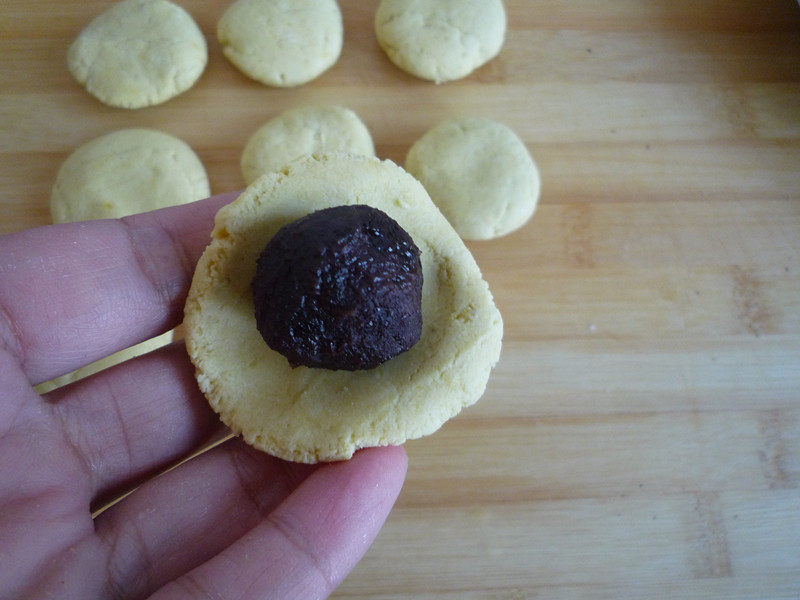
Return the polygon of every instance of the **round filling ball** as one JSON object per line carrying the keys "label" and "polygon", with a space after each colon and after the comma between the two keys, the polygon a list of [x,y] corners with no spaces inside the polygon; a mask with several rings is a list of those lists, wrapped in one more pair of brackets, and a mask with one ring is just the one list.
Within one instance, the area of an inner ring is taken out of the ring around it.
{"label": "round filling ball", "polygon": [[408,233],[384,212],[366,205],[335,206],[314,212],[281,228],[267,244],[258,259],[252,286],[257,327],[269,347],[285,356],[292,367],[301,366],[354,371],[373,368],[409,349],[419,341],[422,329],[421,303],[423,278],[419,250]]}

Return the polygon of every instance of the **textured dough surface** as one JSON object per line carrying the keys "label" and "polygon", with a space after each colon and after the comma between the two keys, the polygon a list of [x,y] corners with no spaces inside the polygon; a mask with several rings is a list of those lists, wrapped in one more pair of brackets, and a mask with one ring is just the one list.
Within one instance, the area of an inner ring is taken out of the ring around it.
{"label": "textured dough surface", "polygon": [[162,132],[144,129],[127,129],[117,131],[95,139],[75,150],[62,164],[53,187],[50,204],[53,221],[57,223],[104,218],[118,218],[169,206],[187,203],[208,197],[210,190],[207,174],[199,158],[184,141]]}
{"label": "textured dough surface", "polygon": [[241,160],[242,173],[248,185],[261,175],[278,170],[293,160],[305,155],[327,154],[339,152],[358,155],[374,156],[375,152],[373,141],[367,127],[352,110],[337,106],[308,106],[285,111],[265,124],[252,135],[243,152]]}
{"label": "textured dough surface", "polygon": [[[360,447],[396,444],[434,432],[448,419],[479,399],[501,351],[502,321],[488,287],[469,251],[428,197],[421,184],[393,163],[372,158],[337,155],[322,158],[306,157],[255,181],[236,201],[218,212],[211,242],[198,263],[185,309],[187,351],[196,367],[199,386],[224,422],[253,446],[285,459],[306,462],[347,459]],[[290,367],[286,359],[268,347],[256,329],[250,286],[259,252],[279,228],[315,210],[354,202],[368,204],[382,210],[406,229],[420,249],[424,278],[422,302],[423,328],[421,339],[413,348],[376,368],[358,372]]]}
{"label": "textured dough surface", "polygon": [[225,56],[246,75],[265,84],[280,87],[290,87],[300,85],[317,77],[336,62],[341,52],[343,41],[343,25],[341,13],[336,0],[237,0],[226,11],[218,23],[217,34]]}
{"label": "textured dough surface", "polygon": [[378,42],[393,63],[415,76],[440,83],[464,77],[499,54],[504,41],[506,26],[505,10],[501,0],[382,0],[375,17],[375,28]]}
{"label": "textured dough surface", "polygon": [[461,236],[468,240],[487,240],[502,236],[523,226],[534,213],[540,194],[540,178],[538,170],[524,143],[510,128],[491,120],[476,118],[459,118],[443,122],[432,129],[411,146],[404,167],[423,184],[433,200]]}
{"label": "textured dough surface", "polygon": [[162,103],[190,88],[202,74],[207,62],[207,46],[204,36],[192,18],[183,8],[165,0],[125,0],[114,5],[96,18],[82,31],[68,50],[68,68],[77,81],[102,102],[115,107],[138,108]]}

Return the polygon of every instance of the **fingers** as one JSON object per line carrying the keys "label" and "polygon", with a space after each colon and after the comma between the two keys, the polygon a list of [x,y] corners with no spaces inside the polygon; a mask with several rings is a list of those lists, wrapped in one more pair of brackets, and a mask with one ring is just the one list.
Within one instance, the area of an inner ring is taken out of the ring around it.
{"label": "fingers", "polygon": [[[100,515],[95,522],[97,533],[109,549],[110,596],[143,597],[167,584],[155,598],[192,598],[185,591],[194,585],[210,586],[203,598],[241,598],[244,590],[253,598],[303,598],[322,597],[327,589],[342,579],[370,544],[397,495],[405,473],[406,457],[401,447],[360,450],[351,461],[318,466],[287,463],[257,451],[236,440],[232,440],[142,486],[127,499]],[[297,527],[288,539],[278,523],[294,523]],[[307,561],[315,561],[326,573],[323,583],[316,567]],[[315,558],[306,555],[306,546]]]}
{"label": "fingers", "polygon": [[184,600],[204,598],[230,599],[246,597],[280,600],[326,598],[358,561],[373,541],[396,499],[405,475],[407,461],[404,449],[390,447],[361,450],[349,461],[324,465],[313,473],[283,502],[247,533],[216,556],[168,584],[152,596],[150,600]]}
{"label": "fingers", "polygon": [[222,551],[261,521],[313,471],[315,466],[287,463],[255,450],[235,438],[142,486],[127,498],[99,516],[95,522],[97,532],[111,550],[109,560],[112,589],[125,591],[113,597],[145,597],[163,585],[189,571]]}
{"label": "fingers", "polygon": [[183,344],[176,343],[106,370],[68,386],[56,390],[45,396],[51,403],[50,408],[61,424],[68,439],[84,462],[92,485],[92,498],[107,496],[111,491],[127,487],[195,449],[220,427],[218,417],[210,408],[196,384],[192,366],[187,357]]}
{"label": "fingers", "polygon": [[0,237],[0,347],[14,355],[33,384],[51,379],[165,331],[178,324],[196,261],[208,241],[216,210],[235,198],[237,194],[226,194],[195,203],[168,208],[123,219],[63,224],[35,229]]}

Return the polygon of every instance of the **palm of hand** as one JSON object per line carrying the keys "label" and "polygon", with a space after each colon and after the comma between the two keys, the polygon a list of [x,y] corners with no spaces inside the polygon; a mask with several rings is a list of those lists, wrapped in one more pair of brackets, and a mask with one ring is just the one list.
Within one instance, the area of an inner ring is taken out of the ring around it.
{"label": "palm of hand", "polygon": [[[360,451],[351,461],[318,467],[285,463],[231,440],[155,479],[146,479],[207,441],[220,427],[195,386],[192,369],[181,346],[170,346],[40,397],[31,386],[176,325],[193,266],[208,237],[214,212],[229,196],[116,221],[81,223],[33,230],[0,238],[0,548],[0,598],[298,598],[325,598],[360,558],[377,533],[397,495],[405,472],[405,453],[397,447]],[[145,479],[137,491],[92,520],[91,506]]]}

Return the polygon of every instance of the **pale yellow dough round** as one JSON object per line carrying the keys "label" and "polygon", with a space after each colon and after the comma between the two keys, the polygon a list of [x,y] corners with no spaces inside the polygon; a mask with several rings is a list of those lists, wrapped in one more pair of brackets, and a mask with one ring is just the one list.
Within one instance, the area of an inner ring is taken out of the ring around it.
{"label": "pale yellow dough round", "polygon": [[303,84],[317,77],[333,65],[338,60],[343,44],[343,24],[341,12],[336,0],[236,0],[226,11],[218,23],[217,34],[225,56],[239,69],[248,76],[267,85],[282,87],[291,87]]}
{"label": "pale yellow dough round", "polygon": [[261,175],[278,170],[293,160],[302,156],[334,153],[338,152],[359,155],[374,156],[375,152],[373,141],[366,126],[353,111],[339,106],[308,106],[287,111],[270,120],[253,134],[243,152],[241,160],[242,173],[248,185]]}
{"label": "pale yellow dough round", "polygon": [[[211,242],[198,263],[186,305],[185,316],[187,351],[196,367],[199,386],[224,422],[253,446],[281,458],[309,463],[350,458],[357,448],[396,444],[434,432],[447,420],[480,398],[501,349],[502,321],[491,294],[471,254],[416,180],[393,163],[373,158],[335,155],[319,158],[307,156],[257,180],[238,199],[218,212]],[[420,249],[424,278],[422,303],[423,333],[416,346],[374,369],[354,372],[290,367],[286,358],[268,347],[257,330],[250,287],[259,253],[279,228],[317,209],[361,203],[384,211],[406,229]]]}
{"label": "pale yellow dough round", "polygon": [[97,138],[80,147],[67,158],[60,168],[51,195],[50,205],[53,221],[57,223],[106,218],[118,218],[169,206],[187,203],[208,197],[210,190],[207,174],[199,158],[185,142],[163,132],[145,129],[128,129],[117,131]]}
{"label": "pale yellow dough round", "polygon": [[207,46],[204,36],[190,15],[181,7],[166,0],[125,0],[116,4],[94,19],[80,34],[68,50],[68,67],[75,79],[100,101],[111,106],[126,108],[139,108],[164,102],[190,88],[199,78],[207,63]]}
{"label": "pale yellow dough round", "polygon": [[509,128],[492,120],[477,118],[458,118],[443,122],[429,131],[412,146],[406,158],[405,168],[423,184],[433,200],[459,234],[466,240],[487,240],[505,235],[523,226],[533,216],[540,194],[540,177],[538,169],[523,141]]}
{"label": "pale yellow dough round", "polygon": [[506,27],[506,15],[502,0],[382,0],[376,12],[375,29],[379,44],[393,63],[410,74],[439,83],[462,78],[495,57],[500,51],[504,42]]}

